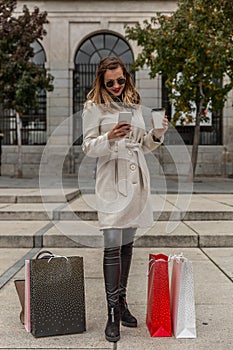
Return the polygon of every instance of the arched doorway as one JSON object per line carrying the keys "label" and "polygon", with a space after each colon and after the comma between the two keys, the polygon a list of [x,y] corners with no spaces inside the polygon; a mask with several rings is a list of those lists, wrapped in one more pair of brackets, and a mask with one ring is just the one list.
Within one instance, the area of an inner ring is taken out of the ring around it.
{"label": "arched doorway", "polygon": [[[112,33],[98,33],[87,38],[77,49],[74,61],[75,65],[73,79],[73,102],[74,124],[74,144],[81,144],[82,140],[81,133],[82,133],[81,118],[82,111],[84,102],[85,102],[87,94],[90,90],[95,77],[97,67],[100,60],[104,57],[112,55],[120,57],[129,69],[134,60],[133,53],[128,43],[121,37]],[[133,80],[135,76],[132,74]]]}

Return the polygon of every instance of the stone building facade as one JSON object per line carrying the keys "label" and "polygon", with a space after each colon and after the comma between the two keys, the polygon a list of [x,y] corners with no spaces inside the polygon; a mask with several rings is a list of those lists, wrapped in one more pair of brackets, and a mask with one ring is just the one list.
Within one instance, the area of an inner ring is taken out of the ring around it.
{"label": "stone building facade", "polygon": [[[33,142],[23,145],[23,174],[27,177],[38,176],[40,162],[46,140],[55,145],[68,145],[69,151],[66,158],[63,169],[66,174],[76,173],[81,155],[81,112],[82,104],[93,80],[95,69],[100,58],[111,53],[119,55],[129,66],[140,50],[134,42],[126,42],[124,37],[126,24],[133,25],[151,17],[158,12],[170,13],[176,9],[176,1],[168,0],[164,1],[150,0],[139,1],[135,0],[122,1],[72,0],[61,1],[45,0],[38,1],[18,0],[17,14],[20,12],[24,3],[31,9],[35,6],[48,12],[47,35],[39,45],[44,56],[45,66],[54,77],[54,91],[47,94],[46,103],[46,127],[39,142]],[[233,157],[233,112],[232,107],[233,91],[229,96],[221,116],[217,118],[215,127],[206,128],[203,132],[203,143],[199,147],[199,153],[197,171],[197,175],[223,176],[233,175],[232,161]],[[134,77],[144,105],[149,108],[163,106],[165,100],[162,82],[161,78],[149,79],[147,67],[136,73]],[[15,175],[17,171],[17,146],[4,143],[2,149],[2,175]],[[170,175],[174,172],[174,163],[166,153],[166,149],[161,147],[159,156],[162,160],[164,172]],[[179,149],[180,146],[174,143],[182,164],[182,153]],[[186,142],[189,150],[191,149],[191,142]],[[215,134],[219,134],[216,142]],[[42,132],[36,130],[33,134]],[[54,162],[60,163],[58,158]],[[186,138],[191,136],[187,134]],[[29,130],[30,135],[33,133]]]}

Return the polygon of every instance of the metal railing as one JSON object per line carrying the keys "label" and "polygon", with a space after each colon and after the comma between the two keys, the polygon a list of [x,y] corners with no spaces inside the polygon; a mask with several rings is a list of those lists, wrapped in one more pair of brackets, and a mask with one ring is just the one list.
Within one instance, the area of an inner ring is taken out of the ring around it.
{"label": "metal railing", "polygon": [[[46,126],[46,115],[24,115],[20,118],[21,126],[21,133],[22,145],[42,145],[46,144],[47,137]],[[16,119],[16,115],[10,111],[8,111],[0,114],[0,133],[4,134],[2,141],[2,145],[17,145]]]}

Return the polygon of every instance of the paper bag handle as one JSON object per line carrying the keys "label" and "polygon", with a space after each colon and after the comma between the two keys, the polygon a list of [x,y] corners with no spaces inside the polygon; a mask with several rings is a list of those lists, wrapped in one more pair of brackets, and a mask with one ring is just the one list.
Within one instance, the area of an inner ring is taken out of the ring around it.
{"label": "paper bag handle", "polygon": [[40,252],[39,252],[36,257],[36,259],[39,259],[40,256],[44,254],[48,254],[45,256],[40,258],[44,259],[42,258],[49,258],[55,255],[49,251],[45,250],[44,250]]}

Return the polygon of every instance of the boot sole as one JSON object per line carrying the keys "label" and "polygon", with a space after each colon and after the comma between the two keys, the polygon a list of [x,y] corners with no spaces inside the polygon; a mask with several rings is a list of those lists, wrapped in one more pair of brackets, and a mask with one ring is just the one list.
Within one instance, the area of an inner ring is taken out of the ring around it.
{"label": "boot sole", "polygon": [[114,342],[115,343],[120,340],[120,335],[116,337],[112,338],[114,337],[109,337],[105,335],[106,340],[110,342]]}
{"label": "boot sole", "polygon": [[126,327],[135,328],[137,327],[137,323],[129,323],[122,321],[121,324]]}

